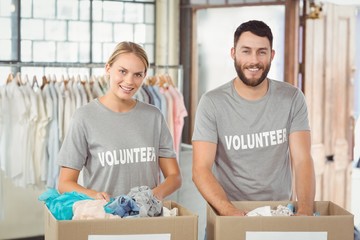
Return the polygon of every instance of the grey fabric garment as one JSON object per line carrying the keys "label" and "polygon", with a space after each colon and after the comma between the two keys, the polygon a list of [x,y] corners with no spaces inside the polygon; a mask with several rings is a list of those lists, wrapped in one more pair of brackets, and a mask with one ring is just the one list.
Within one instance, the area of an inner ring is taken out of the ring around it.
{"label": "grey fabric garment", "polygon": [[96,99],[78,109],[73,116],[69,130],[66,135],[58,156],[58,165],[79,170],[83,169],[84,187],[99,191],[104,191],[108,193],[113,197],[128,193],[132,187],[146,185],[152,188],[156,187],[159,183],[160,176],[159,157],[170,158],[176,157],[173,147],[173,140],[164,118],[159,109],[154,106],[138,101],[136,105],[131,111],[124,113],[113,112]]}
{"label": "grey fabric garment", "polygon": [[306,104],[304,96],[300,90],[287,83],[269,80],[269,88],[267,94],[261,99],[254,101],[249,101],[239,96],[235,90],[233,80],[203,95],[199,103],[196,114],[194,131],[192,141],[205,141],[217,144],[217,152],[214,167],[214,173],[227,194],[230,200],[289,200],[291,195],[291,175],[288,140],[289,134],[298,131],[310,131]]}
{"label": "grey fabric garment", "polygon": [[128,196],[135,200],[140,209],[139,213],[140,217],[144,217],[151,216],[149,217],[160,216],[162,213],[162,209],[163,205],[161,201],[160,201],[156,198],[154,196],[151,189],[147,186],[140,186],[132,188],[128,194]]}

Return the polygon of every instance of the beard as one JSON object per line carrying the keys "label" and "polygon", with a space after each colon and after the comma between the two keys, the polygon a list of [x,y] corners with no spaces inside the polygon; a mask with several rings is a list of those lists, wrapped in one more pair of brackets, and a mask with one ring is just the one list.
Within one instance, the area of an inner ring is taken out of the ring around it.
{"label": "beard", "polygon": [[265,66],[261,64],[250,65],[246,68],[253,68],[253,67],[257,68],[261,70],[262,68],[263,72],[262,75],[257,79],[250,79],[246,77],[244,72],[240,64],[237,64],[237,62],[235,58],[234,63],[235,69],[237,73],[238,76],[243,83],[248,86],[255,87],[261,84],[266,78],[271,66],[271,62],[267,65],[265,65]]}

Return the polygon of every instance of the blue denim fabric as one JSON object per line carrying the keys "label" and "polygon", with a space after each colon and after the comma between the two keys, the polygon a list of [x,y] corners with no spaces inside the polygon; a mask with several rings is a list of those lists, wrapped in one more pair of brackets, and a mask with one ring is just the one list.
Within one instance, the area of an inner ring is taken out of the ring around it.
{"label": "blue denim fabric", "polygon": [[130,197],[126,195],[120,195],[111,202],[104,207],[109,208],[113,210],[113,214],[117,215],[121,217],[134,216],[139,214],[139,208],[135,201]]}

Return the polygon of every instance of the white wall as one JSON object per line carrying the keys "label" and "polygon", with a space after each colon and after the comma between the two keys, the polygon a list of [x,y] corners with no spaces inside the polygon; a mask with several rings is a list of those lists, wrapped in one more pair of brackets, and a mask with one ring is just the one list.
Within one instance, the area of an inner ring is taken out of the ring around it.
{"label": "white wall", "polygon": [[0,214],[0,239],[20,238],[34,236],[39,236],[44,234],[44,220],[43,203],[37,200],[39,196],[44,190],[37,190],[15,187],[11,181],[3,176],[3,172],[0,170],[0,213],[2,212],[2,219]]}

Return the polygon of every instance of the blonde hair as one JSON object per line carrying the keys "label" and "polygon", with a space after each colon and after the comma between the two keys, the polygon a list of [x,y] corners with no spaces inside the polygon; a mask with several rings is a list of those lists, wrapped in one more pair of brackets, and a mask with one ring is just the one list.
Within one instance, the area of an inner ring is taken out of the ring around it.
{"label": "blonde hair", "polygon": [[149,66],[149,63],[147,55],[144,49],[140,45],[133,42],[125,41],[117,44],[113,52],[109,58],[106,64],[106,65],[111,66],[116,60],[119,55],[127,53],[132,53],[139,57],[143,63],[145,67],[145,73],[146,73]]}

